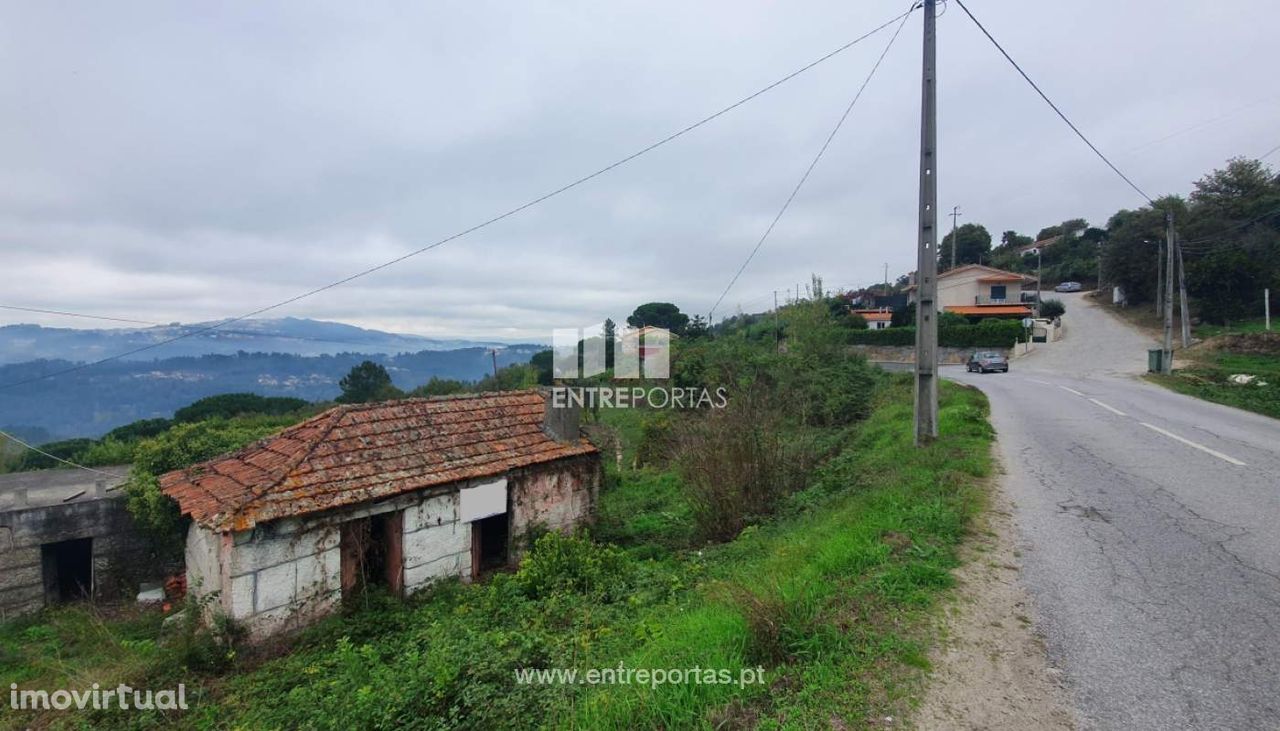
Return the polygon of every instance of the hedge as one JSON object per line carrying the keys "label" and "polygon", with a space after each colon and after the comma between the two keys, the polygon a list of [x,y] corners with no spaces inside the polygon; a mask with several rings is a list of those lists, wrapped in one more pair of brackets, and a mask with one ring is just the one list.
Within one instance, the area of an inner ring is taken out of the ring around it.
{"label": "hedge", "polygon": [[[939,326],[939,345],[945,347],[1010,347],[1015,341],[1026,338],[1026,332],[1018,320],[989,320],[973,325],[944,324]],[[915,326],[904,326],[877,330],[852,330],[848,332],[848,343],[855,344],[890,346],[907,346],[915,344]]]}

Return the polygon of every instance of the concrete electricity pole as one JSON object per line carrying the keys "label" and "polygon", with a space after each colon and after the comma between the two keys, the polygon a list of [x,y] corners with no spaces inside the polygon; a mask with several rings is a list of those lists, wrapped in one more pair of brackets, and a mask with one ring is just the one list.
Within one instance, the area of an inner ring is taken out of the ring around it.
{"label": "concrete electricity pole", "polygon": [[1042,271],[1041,263],[1042,259],[1042,249],[1037,246],[1037,274],[1036,279],[1037,283],[1036,296],[1036,316],[1039,317],[1041,308],[1040,306],[1042,297],[1041,292],[1042,287],[1041,283],[1042,279],[1041,275]]}
{"label": "concrete electricity pole", "polygon": [[1264,313],[1265,331],[1271,331],[1270,311],[1269,292],[1269,287],[1264,290]]}
{"label": "concrete electricity pole", "polygon": [[1156,242],[1157,250],[1157,274],[1156,305],[1156,313],[1160,314],[1164,305],[1164,247],[1163,243],[1157,240]]}
{"label": "concrete electricity pole", "polygon": [[773,292],[775,323],[775,349],[780,351],[780,328],[778,304],[778,292],[775,288]]}
{"label": "concrete electricity pole", "polygon": [[1190,318],[1189,314],[1183,257],[1180,241],[1175,239],[1176,263],[1178,271],[1178,281],[1180,302],[1179,306],[1182,344],[1184,348],[1189,347],[1191,339],[1190,330]]}
{"label": "concrete electricity pole", "polygon": [[1162,362],[1162,373],[1170,374],[1172,370],[1173,294],[1172,282],[1174,271],[1173,241],[1174,237],[1172,212],[1166,212],[1165,220],[1166,228],[1164,283],[1163,293],[1164,297],[1164,332]]}
{"label": "concrete electricity pole", "polygon": [[936,0],[923,0],[923,39],[919,222],[917,278],[915,404],[915,445],[922,446],[938,437],[937,330],[936,311],[938,258],[936,228]]}
{"label": "concrete electricity pole", "polygon": [[950,269],[956,268],[956,253],[958,241],[957,234],[957,220],[960,213],[957,206],[953,206],[953,210],[951,216],[953,220],[952,237],[950,248]]}
{"label": "concrete electricity pole", "polygon": [[888,297],[889,295],[888,264],[887,261],[884,265],[884,296]]}
{"label": "concrete electricity pole", "polygon": [[1102,292],[1103,288],[1103,260],[1104,246],[1102,242],[1098,242],[1097,282],[1097,285],[1095,289],[1099,292]]}

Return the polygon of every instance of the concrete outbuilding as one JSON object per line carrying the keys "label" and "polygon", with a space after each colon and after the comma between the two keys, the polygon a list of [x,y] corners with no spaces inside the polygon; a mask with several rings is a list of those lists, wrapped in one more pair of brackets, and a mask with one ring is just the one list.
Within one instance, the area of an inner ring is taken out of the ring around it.
{"label": "concrete outbuilding", "polygon": [[409,594],[445,577],[474,578],[485,571],[514,564],[532,532],[542,529],[566,531],[591,516],[601,478],[600,452],[579,434],[579,414],[552,408],[545,393],[532,390],[339,406],[232,454],[162,476],[161,487],[192,520],[187,537],[186,560],[189,591],[212,597],[211,607],[260,636],[297,627],[333,610],[343,598],[369,585],[380,585],[397,594]]}
{"label": "concrete outbuilding", "polygon": [[139,572],[152,565],[148,543],[137,533],[120,489],[128,476],[128,465],[86,469],[56,469],[0,475],[0,620],[6,620],[58,603],[82,599],[116,598],[134,593],[143,577]]}

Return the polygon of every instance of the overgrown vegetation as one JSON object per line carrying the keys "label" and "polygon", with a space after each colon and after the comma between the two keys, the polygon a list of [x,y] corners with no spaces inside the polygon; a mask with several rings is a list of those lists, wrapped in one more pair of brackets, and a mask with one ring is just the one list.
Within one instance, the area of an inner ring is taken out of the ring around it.
{"label": "overgrown vegetation", "polygon": [[[140,458],[137,453],[147,451],[150,440],[167,439],[167,450],[181,449],[173,434],[198,434],[199,444],[211,439],[221,444],[233,444],[235,448],[274,430],[300,421],[320,411],[325,404],[311,404],[300,399],[262,396],[249,393],[234,393],[206,397],[176,411],[172,419],[156,418],[140,420],[114,429],[99,439],[80,438],[43,444],[41,450],[62,459],[88,466],[129,464]],[[64,467],[62,462],[35,451],[25,450],[6,460],[0,460],[0,472],[23,471]],[[196,446],[168,461],[181,467],[192,463],[183,461],[187,456],[204,452]],[[240,441],[240,435],[255,431],[262,432]],[[225,437],[215,436],[226,431]]]}
{"label": "overgrown vegetation", "polygon": [[[847,352],[847,329],[821,300],[784,308],[785,348],[747,325],[721,330],[715,338],[682,338],[675,347],[672,385],[727,389],[731,405],[722,411],[601,410],[594,426],[617,445],[605,448],[606,480],[591,531],[570,537],[551,532],[538,538],[517,571],[472,585],[449,580],[405,602],[374,596],[304,632],[286,651],[233,654],[234,643],[161,627],[156,614],[108,620],[83,607],[50,612],[0,630],[0,664],[25,687],[83,687],[92,682],[187,683],[194,710],[184,714],[18,715],[13,724],[144,728],[164,722],[195,728],[529,728],[862,727],[870,719],[905,712],[910,679],[927,664],[923,617],[949,580],[969,517],[980,504],[979,483],[991,470],[985,401],[979,392],[943,383],[940,441],[922,450],[912,447],[910,384],[873,370]],[[195,424],[152,438],[135,463],[150,474],[251,438],[272,416],[214,429]],[[728,673],[727,684],[591,684],[519,682],[521,669],[713,669]],[[109,653],[76,639],[87,627],[109,637]],[[55,645],[64,649],[54,663],[36,656]]]}
{"label": "overgrown vegetation", "polygon": [[[1237,331],[1214,328],[1208,332],[1220,333],[1190,350],[1179,351],[1176,370],[1170,376],[1156,375],[1148,376],[1151,380],[1181,393],[1270,416],[1280,419],[1280,333],[1259,332],[1247,326]],[[1205,334],[1204,330],[1196,332],[1198,336]]]}
{"label": "overgrown vegetation", "polygon": [[[1011,347],[1017,340],[1025,340],[1026,332],[1018,319],[1004,320],[987,318],[976,324],[958,323],[942,320],[939,325],[938,340],[940,346],[965,348],[970,347]],[[877,330],[855,330],[848,333],[849,343],[888,346],[906,346],[915,344],[915,326],[903,326]]]}

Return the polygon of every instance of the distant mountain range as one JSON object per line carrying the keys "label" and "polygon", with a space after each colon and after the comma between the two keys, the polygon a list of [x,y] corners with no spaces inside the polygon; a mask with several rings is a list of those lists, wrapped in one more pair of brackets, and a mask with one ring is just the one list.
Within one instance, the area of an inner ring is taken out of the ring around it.
{"label": "distant mountain range", "polygon": [[[340,392],[338,382],[354,366],[367,359],[385,365],[397,386],[408,391],[434,377],[476,381],[493,370],[492,348],[498,348],[498,366],[525,362],[546,346],[538,344],[501,344],[461,340],[444,340],[382,332],[332,322],[289,318],[274,320],[248,320],[229,327],[192,336],[143,353],[0,391],[0,429],[39,441],[97,435],[138,419],[172,416],[173,411],[208,395],[246,391],[269,396],[291,396],[313,401],[334,399]],[[23,325],[0,326],[0,385],[21,381],[150,344],[202,326],[198,324],[130,329],[81,330]]]}
{"label": "distant mountain range", "polygon": [[130,357],[134,360],[151,360],[158,355],[175,357],[244,352],[270,352],[303,355],[337,354],[343,352],[388,354],[498,346],[502,343],[456,339],[438,339],[366,329],[341,323],[295,318],[249,319],[220,328],[199,332],[216,323],[210,322],[156,326],[140,328],[94,329],[53,328],[27,324],[0,326],[0,364],[47,359],[90,361],[164,341],[184,334],[195,333],[163,346],[163,350],[147,351]]}

